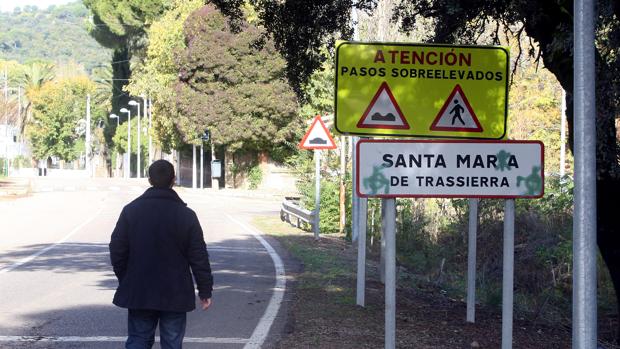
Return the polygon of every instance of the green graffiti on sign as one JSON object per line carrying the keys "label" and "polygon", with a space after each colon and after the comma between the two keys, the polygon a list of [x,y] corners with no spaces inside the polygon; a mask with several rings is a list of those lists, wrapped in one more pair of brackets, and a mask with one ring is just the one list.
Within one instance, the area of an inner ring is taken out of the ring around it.
{"label": "green graffiti on sign", "polygon": [[383,190],[384,195],[389,193],[389,180],[380,172],[385,168],[382,164],[378,166],[373,166],[373,173],[368,177],[363,179],[363,184],[364,188],[371,190],[370,195],[374,195],[378,193],[381,188],[385,188]]}
{"label": "green graffiti on sign", "polygon": [[521,176],[517,176],[517,187],[521,187],[521,183],[523,183],[526,190],[526,195],[533,195],[540,194],[542,190],[542,179],[539,173],[541,168],[538,166],[534,166],[530,175],[526,177]]}
{"label": "green graffiti on sign", "polygon": [[502,171],[506,170],[510,170],[512,169],[509,163],[510,158],[512,154],[504,150],[501,150],[500,152],[496,154],[498,162],[498,166],[497,164],[494,169]]}

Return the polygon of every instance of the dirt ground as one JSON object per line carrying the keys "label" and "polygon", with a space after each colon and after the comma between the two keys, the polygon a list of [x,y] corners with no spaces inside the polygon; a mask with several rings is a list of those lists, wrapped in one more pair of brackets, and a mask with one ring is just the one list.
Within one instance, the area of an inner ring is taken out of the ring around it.
{"label": "dirt ground", "polygon": [[[283,349],[298,348],[382,348],[384,341],[384,287],[378,280],[377,260],[368,260],[367,265],[367,279],[366,308],[355,306],[355,276],[356,250],[340,236],[323,236],[317,243],[311,235],[289,227],[274,219],[265,219],[255,223],[261,230],[272,234],[303,264],[302,271],[292,276],[294,294],[288,333],[275,347]],[[411,282],[406,282],[407,276],[400,272],[397,293],[397,348],[501,348],[501,309],[491,309],[478,305],[476,309],[476,324],[465,322],[466,304],[461,300],[451,299],[445,292],[433,285],[419,285],[410,288]],[[515,315],[513,331],[513,348],[571,348],[571,329],[557,325],[538,323]],[[600,348],[610,349],[615,347],[606,344]]]}

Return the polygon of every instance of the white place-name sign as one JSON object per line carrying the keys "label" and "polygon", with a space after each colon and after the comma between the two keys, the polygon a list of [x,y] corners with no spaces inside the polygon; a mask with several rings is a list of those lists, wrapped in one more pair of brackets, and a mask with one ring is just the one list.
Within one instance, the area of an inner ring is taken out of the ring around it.
{"label": "white place-name sign", "polygon": [[438,197],[473,198],[538,198],[544,195],[544,145],[538,141],[494,141],[372,140],[360,140],[357,145],[358,163],[356,177],[358,193],[361,197]]}

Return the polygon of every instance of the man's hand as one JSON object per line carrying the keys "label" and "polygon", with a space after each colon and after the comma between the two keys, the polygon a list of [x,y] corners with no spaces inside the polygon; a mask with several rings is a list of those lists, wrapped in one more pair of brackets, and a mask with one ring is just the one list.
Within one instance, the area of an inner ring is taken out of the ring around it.
{"label": "man's hand", "polygon": [[201,299],[202,309],[205,310],[206,310],[211,306],[212,302],[211,298],[207,298],[209,299]]}

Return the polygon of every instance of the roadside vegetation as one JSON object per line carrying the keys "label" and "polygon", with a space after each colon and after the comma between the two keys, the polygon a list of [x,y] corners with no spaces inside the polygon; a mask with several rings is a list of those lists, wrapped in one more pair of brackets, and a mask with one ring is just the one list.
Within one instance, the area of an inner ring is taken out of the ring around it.
{"label": "roadside vegetation", "polygon": [[[378,256],[372,253],[367,261],[366,307],[356,306],[356,250],[343,235],[335,234],[324,235],[316,242],[312,233],[300,230],[280,221],[275,217],[256,217],[252,223],[260,230],[276,238],[300,264],[299,270],[286,270],[292,281],[293,293],[288,323],[288,334],[278,343],[277,348],[379,348],[383,346],[384,326],[384,290],[378,276]],[[464,321],[466,309],[462,294],[446,291],[443,285],[423,279],[417,273],[401,266],[398,273],[396,335],[398,348],[450,349],[457,348],[496,348],[501,346],[501,311],[496,307],[482,304],[477,307],[476,324],[468,324]],[[533,321],[528,317],[517,316],[515,321],[514,348],[570,348],[570,329],[548,324],[543,321]]]}

